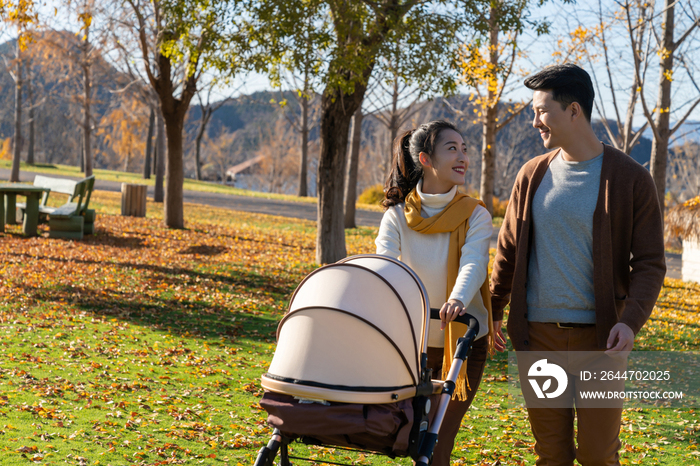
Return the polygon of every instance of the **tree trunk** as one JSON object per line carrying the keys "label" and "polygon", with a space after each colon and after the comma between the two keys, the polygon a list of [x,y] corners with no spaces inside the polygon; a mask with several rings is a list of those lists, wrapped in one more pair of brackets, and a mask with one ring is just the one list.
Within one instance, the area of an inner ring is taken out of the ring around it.
{"label": "tree trunk", "polygon": [[[321,120],[320,124],[321,144],[318,172],[318,211],[316,251],[316,260],[320,265],[335,262],[346,256],[343,202],[349,127],[353,114],[360,106],[367,86],[357,83],[352,94],[345,94],[335,88],[326,88],[322,97]],[[371,72],[373,61],[368,67],[367,77]]]}
{"label": "tree trunk", "polygon": [[396,76],[394,80],[394,87],[392,97],[392,110],[390,120],[390,147],[393,147],[393,143],[396,138],[398,134],[399,126],[398,108],[399,90],[399,85],[398,76]]}
{"label": "tree trunk", "polygon": [[184,180],[183,159],[183,129],[184,115],[177,113],[169,115],[165,121],[165,130],[167,137],[167,156],[165,201],[164,218],[166,227],[180,229],[184,228],[183,197],[183,184]]}
{"label": "tree trunk", "polygon": [[496,128],[497,106],[492,107],[488,107],[486,111],[486,120],[483,126],[482,139],[482,159],[481,170],[480,197],[486,206],[489,213],[493,214],[494,175],[495,171],[496,147]]}
{"label": "tree trunk", "polygon": [[392,96],[392,105],[389,124],[389,135],[390,135],[388,155],[385,159],[385,177],[389,177],[392,167],[392,159],[393,155],[392,153],[393,143],[398,134],[398,101],[400,96],[399,93],[399,77],[395,74],[394,78]]}
{"label": "tree trunk", "polygon": [[84,113],[83,130],[84,172],[86,177],[92,176],[93,172],[91,145],[91,88],[90,67],[85,56],[85,61],[82,66],[83,70],[84,98]]}
{"label": "tree trunk", "polygon": [[308,155],[309,123],[309,115],[308,117],[309,103],[307,92],[306,89],[301,99],[302,111],[302,115],[301,134],[302,138],[301,157],[299,167],[299,178],[298,197],[306,197],[308,194],[307,175]]}
{"label": "tree trunk", "polygon": [[[480,197],[490,214],[493,214],[493,201],[495,168],[497,123],[498,111],[498,102],[496,101],[497,91],[494,87],[489,85],[488,94],[488,104],[484,121],[482,135],[482,159],[480,189]],[[492,65],[498,66],[498,40],[499,30],[495,20],[497,13],[492,5],[490,15],[490,36],[489,40],[490,50],[489,60]],[[497,79],[494,75],[493,79]]]}
{"label": "tree trunk", "polygon": [[153,148],[152,169],[152,173],[155,175],[157,171],[158,149],[157,141],[158,133],[157,118],[155,124],[154,129],[154,133],[155,143]]}
{"label": "tree trunk", "polygon": [[196,180],[200,181],[202,180],[201,169],[201,142],[210,116],[212,111],[211,108],[201,107],[202,116],[196,137],[195,156],[195,174]]}
{"label": "tree trunk", "polygon": [[151,161],[153,146],[153,142],[152,144],[154,130],[155,120],[155,114],[152,106],[151,105],[149,116],[149,122],[146,145],[146,149],[144,165],[143,178],[146,179],[150,179],[151,173]]}
{"label": "tree trunk", "polygon": [[156,162],[155,177],[154,202],[164,202],[164,191],[163,186],[165,170],[166,149],[165,136],[165,127],[163,117],[160,108],[156,108]]}
{"label": "tree trunk", "polygon": [[[639,82],[637,74],[635,72],[633,79],[633,83],[631,87],[630,92],[623,129],[623,133],[620,138],[622,143],[620,149],[624,152],[629,155],[633,147],[634,134],[633,124],[634,116],[639,96],[639,92],[643,83]],[[638,29],[636,43],[641,44],[645,34],[647,23],[645,22],[640,22]],[[644,12],[645,8],[641,6],[640,11],[641,18],[645,16]]]}
{"label": "tree trunk", "polygon": [[658,138],[655,138],[653,143],[650,164],[651,175],[656,185],[657,193],[663,220],[665,211],[665,197],[668,144],[670,136],[671,78],[673,69],[674,37],[674,8],[675,2],[671,0],[665,0],[664,5],[663,35],[660,50],[660,78],[656,110],[658,114],[656,125]]}
{"label": "tree trunk", "polygon": [[31,165],[35,164],[35,117],[34,98],[32,84],[31,73],[30,71],[31,67],[28,67],[27,95],[29,104],[28,117],[29,131],[28,140],[27,163]]}
{"label": "tree trunk", "polygon": [[123,171],[125,172],[129,172],[129,168],[131,160],[131,150],[129,149],[126,156]]}
{"label": "tree trunk", "polygon": [[78,143],[79,149],[79,159],[78,164],[81,173],[84,173],[85,169],[85,163],[84,165],[85,160],[84,155],[84,146],[82,143],[82,131],[81,129]]}
{"label": "tree trunk", "polygon": [[21,51],[18,38],[17,43],[16,61],[15,104],[15,118],[13,157],[10,181],[15,182],[21,181],[19,177],[21,156],[22,138],[21,129],[22,107],[22,88],[23,84],[22,80]]}
{"label": "tree trunk", "polygon": [[362,108],[358,107],[353,116],[351,145],[351,149],[347,172],[345,192],[345,228],[356,228],[356,210],[357,188],[357,180],[359,160],[359,156],[361,137],[361,128],[363,117]]}

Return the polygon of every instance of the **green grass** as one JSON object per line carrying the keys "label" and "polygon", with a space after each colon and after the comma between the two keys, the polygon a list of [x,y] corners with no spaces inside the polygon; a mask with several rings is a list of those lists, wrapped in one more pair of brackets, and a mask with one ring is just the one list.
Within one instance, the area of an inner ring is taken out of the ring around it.
{"label": "green grass", "polygon": [[[185,205],[186,230],[170,230],[162,226],[162,206],[149,202],[146,220],[119,216],[119,193],[96,192],[93,202],[98,211],[97,234],[78,242],[48,239],[43,225],[41,238],[23,239],[19,225],[9,226],[0,244],[0,464],[148,465],[163,464],[252,465],[258,449],[269,440],[270,430],[258,405],[262,392],[259,379],[273,357],[276,327],[297,284],[314,268],[315,223],[190,205]],[[466,465],[521,465],[534,463],[533,443],[524,409],[509,407],[507,395],[507,356],[502,354],[488,361],[481,387],[457,439],[452,461]],[[624,411],[622,464],[697,465],[699,425],[695,410],[653,407]],[[700,305],[700,286],[667,279],[655,313],[638,337],[637,349],[700,351],[697,328]],[[295,453],[325,460],[366,465],[411,464],[410,460],[368,456],[335,449],[294,446]],[[372,252],[376,228],[347,230],[348,253]]]}

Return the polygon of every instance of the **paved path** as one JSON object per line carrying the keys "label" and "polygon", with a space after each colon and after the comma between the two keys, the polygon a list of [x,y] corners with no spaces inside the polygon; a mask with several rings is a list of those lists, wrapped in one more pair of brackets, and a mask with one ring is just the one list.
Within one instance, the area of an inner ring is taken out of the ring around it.
{"label": "paved path", "polygon": [[[317,205],[313,203],[305,203],[255,197],[193,191],[185,190],[183,195],[186,202],[225,208],[231,210],[259,213],[311,220],[316,222],[317,216]],[[357,209],[356,214],[357,225],[378,227],[382,217],[381,212]],[[681,255],[667,253],[667,276],[671,278],[681,278]],[[95,183],[95,189],[116,192],[121,192],[121,182],[101,180],[97,179]],[[35,175],[40,173],[21,171],[20,176],[21,181],[33,181]],[[10,169],[0,169],[0,180],[8,180],[10,176]],[[491,248],[495,248],[499,230],[495,228],[491,241]],[[148,195],[153,198],[154,186],[148,186]],[[77,180],[81,178],[72,178]]]}

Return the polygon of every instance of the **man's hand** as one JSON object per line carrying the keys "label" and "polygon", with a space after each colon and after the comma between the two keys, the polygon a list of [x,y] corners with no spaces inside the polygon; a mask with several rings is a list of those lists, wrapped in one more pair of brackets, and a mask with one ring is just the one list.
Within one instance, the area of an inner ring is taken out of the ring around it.
{"label": "man's hand", "polygon": [[497,352],[504,352],[506,348],[506,339],[504,334],[502,330],[502,320],[493,322],[494,330],[494,347]]}
{"label": "man's hand", "polygon": [[441,330],[444,330],[447,324],[451,321],[455,320],[458,316],[463,315],[466,311],[462,302],[458,300],[454,299],[449,299],[442,307],[439,314],[441,319]]}
{"label": "man's hand", "polygon": [[633,347],[635,335],[631,328],[627,325],[619,321],[611,330],[607,342],[607,349],[606,353],[622,351],[631,351]]}

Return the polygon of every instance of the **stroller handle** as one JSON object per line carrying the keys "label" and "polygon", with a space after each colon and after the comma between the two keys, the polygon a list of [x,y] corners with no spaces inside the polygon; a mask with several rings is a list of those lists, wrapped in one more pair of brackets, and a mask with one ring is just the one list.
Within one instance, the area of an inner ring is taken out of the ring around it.
{"label": "stroller handle", "polygon": [[[475,337],[479,331],[479,324],[476,318],[469,314],[466,313],[458,316],[455,321],[459,322],[468,326],[468,333],[472,332]],[[430,310],[430,319],[435,320],[440,320],[440,314],[439,316],[440,309],[432,308]]]}

